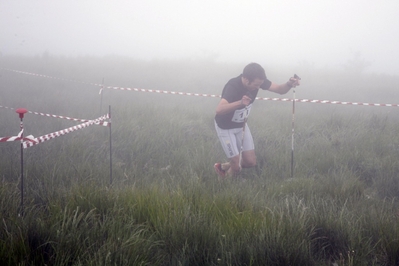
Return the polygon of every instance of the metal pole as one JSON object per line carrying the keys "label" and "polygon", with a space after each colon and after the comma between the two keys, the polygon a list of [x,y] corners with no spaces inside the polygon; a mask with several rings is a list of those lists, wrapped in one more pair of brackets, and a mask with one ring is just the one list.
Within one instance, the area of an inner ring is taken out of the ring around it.
{"label": "metal pole", "polygon": [[101,95],[100,98],[101,96],[100,101],[100,116],[102,113],[102,107],[103,93],[104,83],[104,79],[103,77],[102,82],[101,88],[99,94]]}
{"label": "metal pole", "polygon": [[244,114],[245,118],[244,116],[244,121],[242,135],[240,151],[239,156],[239,163],[240,171],[242,168],[242,160],[243,146],[244,142],[245,130],[247,122],[248,116],[248,110],[246,106],[245,109]]}
{"label": "metal pole", "polygon": [[109,137],[110,153],[110,184],[112,185],[113,178],[112,175],[112,130],[111,125],[112,127],[111,118],[111,105],[109,105]]}
{"label": "metal pole", "polygon": [[291,154],[291,178],[295,177],[294,176],[294,132],[295,134],[294,126],[295,118],[294,120],[295,114],[295,87],[293,90],[293,100],[292,117],[292,136],[291,149],[292,147]]}
{"label": "metal pole", "polygon": [[24,199],[24,171],[23,148],[23,119],[24,115],[27,111],[27,110],[23,108],[20,108],[15,111],[19,114],[20,122],[21,137],[20,144],[20,164],[21,174],[20,188],[21,198],[20,207],[20,211],[19,215],[22,216],[24,215],[24,205],[23,207]]}
{"label": "metal pole", "polygon": [[[292,117],[292,143],[291,148],[292,146],[291,155],[291,178],[295,177],[294,176],[294,142],[295,128],[294,130],[295,122],[295,87],[293,87],[293,100]],[[294,73],[294,78],[298,80],[301,80],[301,78],[295,74]]]}

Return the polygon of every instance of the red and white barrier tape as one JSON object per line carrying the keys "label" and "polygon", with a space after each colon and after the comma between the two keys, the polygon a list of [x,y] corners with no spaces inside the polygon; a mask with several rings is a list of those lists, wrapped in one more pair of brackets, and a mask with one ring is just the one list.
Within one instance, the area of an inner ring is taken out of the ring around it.
{"label": "red and white barrier tape", "polygon": [[21,137],[23,133],[23,130],[21,130],[17,136],[5,137],[0,137],[0,142],[10,142],[14,141],[23,140],[29,142],[29,141],[33,142],[35,141],[33,136],[31,135],[30,135],[26,137]]}
{"label": "red and white barrier tape", "polygon": [[33,139],[35,141],[24,141],[23,144],[23,148],[28,148],[43,142],[72,132],[81,129],[85,128],[94,124],[103,124],[107,123],[108,126],[109,122],[105,122],[104,120],[108,118],[108,115],[106,115],[94,120],[90,120],[81,124],[74,126],[55,132],[38,137]]}
{"label": "red and white barrier tape", "polygon": [[22,71],[5,68],[0,68],[3,70],[4,70],[21,74],[29,75],[34,76],[46,78],[59,80],[72,82],[84,84],[88,85],[101,86],[101,84],[90,83],[88,82],[84,82],[76,80],[62,78],[54,77],[51,76],[34,73]]}
{"label": "red and white barrier tape", "polygon": [[176,95],[195,96],[200,96],[207,97],[218,98],[222,97],[220,95],[204,94],[195,93],[183,92],[168,91],[160,90],[145,89],[135,88],[131,88],[115,87],[107,86],[109,87],[104,87],[108,89],[120,90],[135,91],[140,92],[144,92],[159,93]]}
{"label": "red and white barrier tape", "polygon": [[[49,114],[37,112],[32,111],[28,111],[28,113],[33,114],[49,117],[58,118],[74,121],[81,122],[86,122],[91,121],[88,119],[83,119],[75,118],[64,116]],[[109,122],[103,121],[105,122],[97,123],[95,124],[98,125],[109,126]],[[15,110],[15,108],[3,106],[0,105],[0,108],[10,109],[11,110]]]}
{"label": "red and white barrier tape", "polygon": [[[159,90],[145,89],[131,88],[111,87],[105,87],[109,89],[120,90],[134,91],[141,92],[147,92],[160,93],[177,95],[196,96],[200,96],[216,98],[220,98],[222,96],[220,95],[203,94],[195,93],[180,92],[168,91]],[[306,103],[327,103],[331,104],[354,105],[371,106],[392,107],[399,107],[399,104],[390,104],[370,103],[350,102],[336,101],[322,100],[300,99],[295,99],[295,102]],[[290,98],[268,98],[256,97],[257,100],[265,100],[276,101],[291,102],[294,100]]]}
{"label": "red and white barrier tape", "polygon": [[[399,107],[399,104],[391,104],[371,103],[351,102],[336,101],[322,100],[301,99],[295,99],[295,102],[306,103],[324,103],[333,104],[350,105],[369,106],[388,107]],[[287,101],[291,102],[294,100],[290,98],[264,98],[258,97],[255,99],[262,100],[282,101]]]}
{"label": "red and white barrier tape", "polygon": [[[77,82],[90,85],[101,86],[100,93],[101,94],[103,88],[118,90],[134,91],[139,92],[148,92],[170,94],[175,95],[198,96],[217,98],[221,97],[220,95],[204,94],[197,93],[179,92],[159,90],[132,88],[115,87],[111,86],[105,87],[101,84],[82,82],[74,80],[54,77],[38,74],[9,69],[5,68],[0,68],[7,71],[25,74],[41,77],[48,78],[57,79],[66,81]],[[349,105],[362,106],[367,106],[388,107],[399,107],[399,104],[395,104],[371,103],[351,102],[339,101],[321,100],[301,99],[296,99],[295,102],[304,103],[310,103],[333,104]],[[256,99],[260,100],[281,101],[285,102],[286,101],[292,102],[294,99],[286,98],[265,98],[257,97]]]}
{"label": "red and white barrier tape", "polygon": [[44,116],[48,117],[59,118],[73,121],[82,122],[87,122],[91,120],[83,119],[75,118],[64,116],[55,115],[51,114],[42,113],[38,112],[28,111],[28,113]]}

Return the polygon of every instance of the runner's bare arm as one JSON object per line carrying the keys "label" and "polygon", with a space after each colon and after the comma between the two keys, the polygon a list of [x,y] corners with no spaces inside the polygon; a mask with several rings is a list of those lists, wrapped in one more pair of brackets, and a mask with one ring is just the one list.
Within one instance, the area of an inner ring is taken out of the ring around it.
{"label": "runner's bare arm", "polygon": [[241,98],[243,99],[235,102],[229,103],[226,99],[222,98],[216,108],[216,114],[218,115],[222,115],[233,111],[243,107],[249,105],[251,101],[251,98],[245,95]]}
{"label": "runner's bare arm", "polygon": [[295,87],[300,85],[300,80],[299,76],[298,78],[291,77],[288,82],[281,84],[277,84],[272,82],[271,86],[269,87],[269,91],[274,92],[280,94],[284,94],[288,92],[292,87]]}

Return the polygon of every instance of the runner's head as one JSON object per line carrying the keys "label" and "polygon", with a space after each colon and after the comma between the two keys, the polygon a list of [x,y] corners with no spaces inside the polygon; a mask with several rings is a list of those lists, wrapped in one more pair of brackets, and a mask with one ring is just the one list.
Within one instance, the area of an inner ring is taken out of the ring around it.
{"label": "runner's head", "polygon": [[266,76],[265,71],[262,66],[256,63],[251,63],[246,66],[245,67],[243,71],[243,77],[249,81],[250,82],[254,81],[255,79],[266,80]]}
{"label": "runner's head", "polygon": [[244,68],[242,76],[242,80],[243,84],[247,89],[251,91],[254,90],[261,88],[260,87],[266,79],[266,75],[264,70],[259,64],[255,63],[250,63]]}

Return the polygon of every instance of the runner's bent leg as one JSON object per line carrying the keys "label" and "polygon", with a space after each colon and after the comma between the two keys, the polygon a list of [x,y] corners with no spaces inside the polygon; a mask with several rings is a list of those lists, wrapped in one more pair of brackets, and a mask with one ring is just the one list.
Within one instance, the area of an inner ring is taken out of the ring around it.
{"label": "runner's bent leg", "polygon": [[[241,149],[242,141],[242,135],[243,131],[242,128],[230,129],[225,130],[218,127],[215,122],[215,128],[220,141],[224,151],[230,162],[221,164],[222,170],[227,171],[227,175],[231,176],[236,175],[240,172],[241,168],[239,165],[239,150]],[[256,165],[256,156],[254,150],[254,144],[252,136],[249,128],[247,124],[245,131],[243,144],[242,161],[242,168],[247,168],[252,167]]]}
{"label": "runner's bent leg", "polygon": [[242,158],[242,168],[248,168],[256,166],[256,155],[254,150],[251,150],[247,151],[243,151]]}
{"label": "runner's bent leg", "polygon": [[[229,160],[229,162],[223,163],[221,165],[222,170],[227,171],[227,174],[231,176],[233,172],[237,172],[238,162],[239,148],[236,143],[237,143],[237,137],[241,137],[240,132],[242,132],[242,129],[238,128],[234,129],[222,129],[218,127],[216,123],[215,124],[215,128],[219,139],[223,149],[226,155]],[[233,168],[231,168],[231,165],[233,165]]]}
{"label": "runner's bent leg", "polygon": [[[248,168],[256,166],[256,155],[254,149],[254,143],[252,135],[249,127],[247,123],[246,125],[243,144],[242,161],[242,168]],[[242,136],[242,135],[238,136],[241,140]]]}
{"label": "runner's bent leg", "polygon": [[242,159],[241,163],[241,167],[240,168],[239,161],[239,154],[236,156],[229,158],[230,162],[230,168],[227,173],[228,175],[233,176],[239,174],[242,168],[247,168],[254,167],[256,164],[256,157],[254,149],[254,143],[252,135],[248,126],[249,125],[246,125],[244,137],[244,141],[242,144],[242,137],[243,131],[241,128],[240,130],[235,132],[235,134],[237,144],[237,148],[238,146],[241,150],[241,145],[243,145]]}
{"label": "runner's bent leg", "polygon": [[231,158],[229,158],[230,167],[227,172],[227,175],[231,177],[239,174],[241,170],[241,167],[239,165],[239,155],[238,155]]}
{"label": "runner's bent leg", "polygon": [[215,128],[219,139],[223,149],[228,159],[238,155],[239,154],[239,150],[237,144],[236,145],[237,141],[238,133],[243,130],[238,128],[234,129],[222,129],[218,127],[216,123],[215,124]]}

